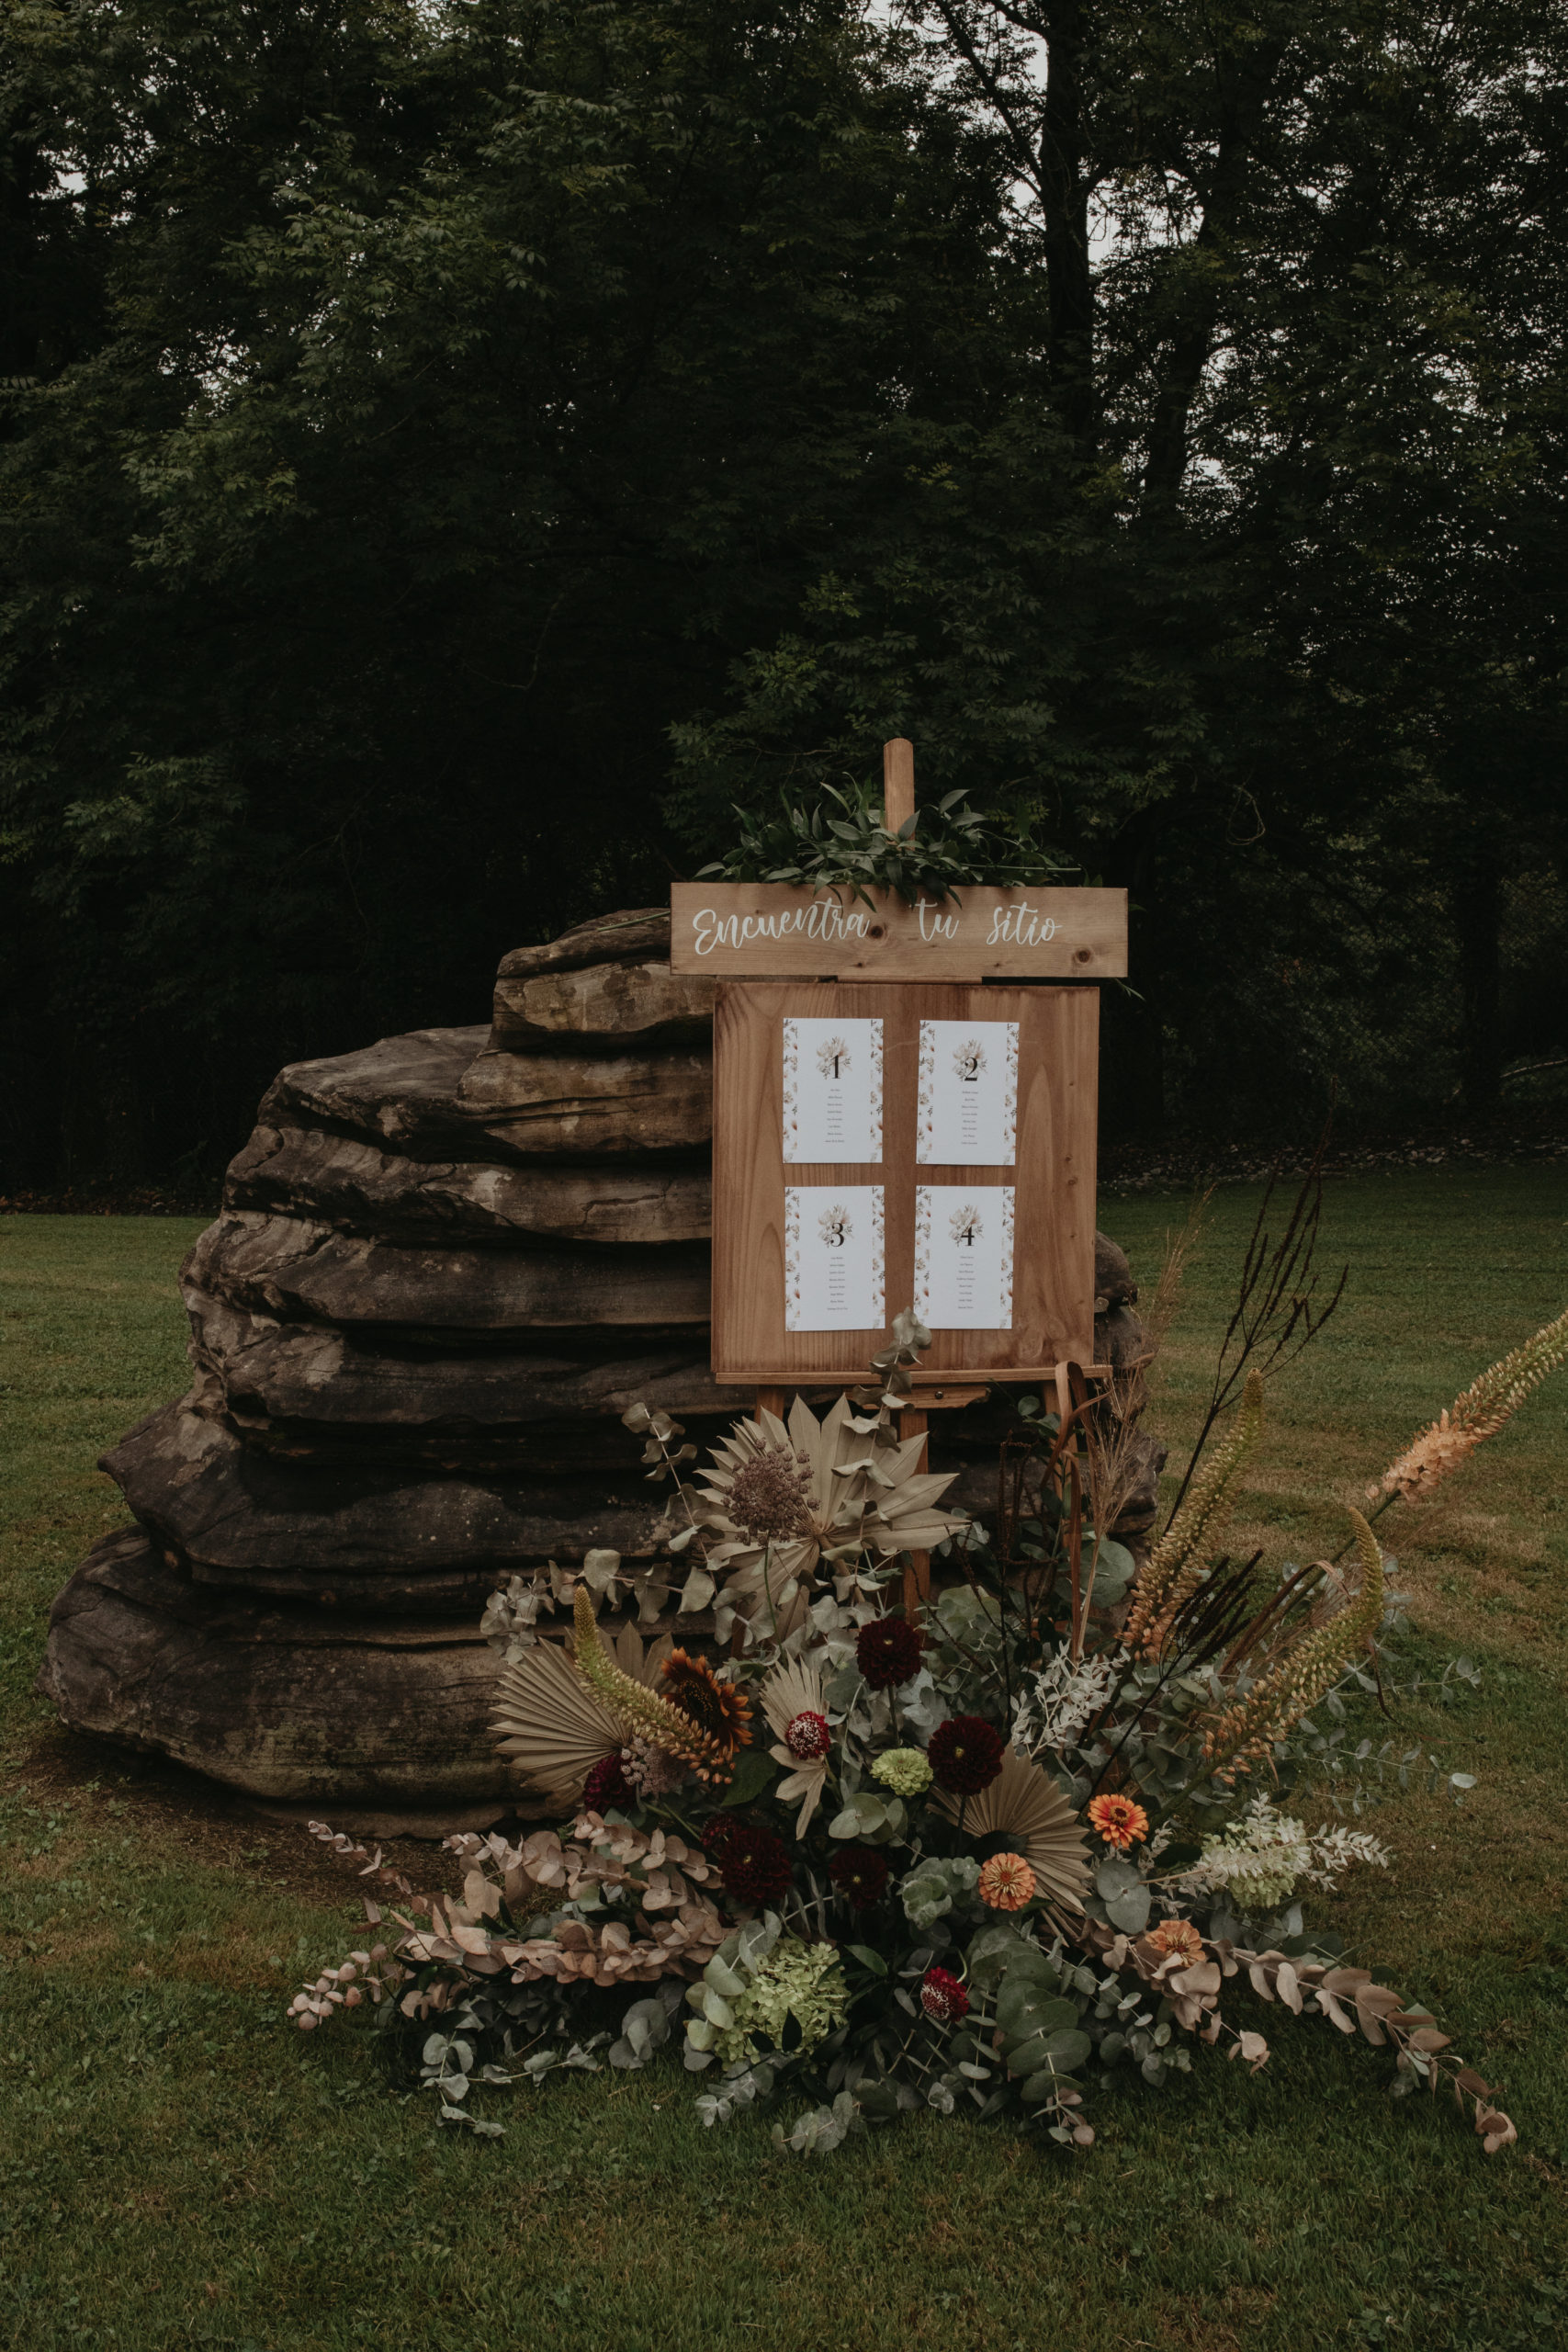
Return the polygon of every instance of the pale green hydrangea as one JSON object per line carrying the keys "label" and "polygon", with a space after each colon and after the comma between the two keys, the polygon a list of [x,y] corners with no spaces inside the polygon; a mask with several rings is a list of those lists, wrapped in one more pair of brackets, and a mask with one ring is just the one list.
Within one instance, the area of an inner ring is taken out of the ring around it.
{"label": "pale green hydrangea", "polygon": [[919,1748],[897,1748],[886,1751],[876,1758],[872,1767],[872,1777],[901,1798],[919,1797],[931,1784],[933,1774],[926,1755]]}
{"label": "pale green hydrangea", "polygon": [[719,2035],[714,2048],[727,2067],[753,2060],[762,2046],[783,2047],[786,2020],[793,2017],[799,2030],[801,2050],[811,2051],[840,2023],[848,2012],[849,1991],[836,1947],[828,1943],[807,1943],[799,1938],[782,1936],[758,1963],[744,1992],[729,2003],[735,2022]]}

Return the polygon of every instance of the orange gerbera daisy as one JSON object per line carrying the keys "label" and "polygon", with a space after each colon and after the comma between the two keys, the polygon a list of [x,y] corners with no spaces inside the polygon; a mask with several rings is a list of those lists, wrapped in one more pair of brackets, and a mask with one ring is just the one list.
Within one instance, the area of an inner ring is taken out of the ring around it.
{"label": "orange gerbera daisy", "polygon": [[1164,1922],[1151,1932],[1148,1940],[1163,1957],[1179,1955],[1186,1966],[1201,1962],[1204,1955],[1203,1940],[1190,1920],[1173,1920]]}
{"label": "orange gerbera daisy", "polygon": [[1035,1873],[1022,1855],[1009,1851],[991,1856],[982,1866],[976,1888],[983,1902],[992,1909],[1010,1912],[1022,1909],[1036,1893]]}
{"label": "orange gerbera daisy", "polygon": [[1101,1795],[1092,1800],[1088,1808],[1088,1817],[1091,1825],[1109,1845],[1121,1851],[1146,1838],[1149,1826],[1147,1814],[1141,1805],[1122,1795]]}
{"label": "orange gerbera daisy", "polygon": [[708,1661],[677,1646],[660,1668],[663,1695],[723,1749],[726,1761],[739,1747],[750,1745],[750,1702],[735,1685],[719,1681]]}

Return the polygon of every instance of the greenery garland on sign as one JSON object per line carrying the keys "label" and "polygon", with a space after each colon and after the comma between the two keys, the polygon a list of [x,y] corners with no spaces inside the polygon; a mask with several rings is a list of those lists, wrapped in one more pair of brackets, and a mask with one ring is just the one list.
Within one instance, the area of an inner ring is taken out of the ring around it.
{"label": "greenery garland on sign", "polygon": [[738,845],[722,859],[701,869],[697,879],[797,884],[821,890],[848,890],[863,899],[874,888],[895,892],[912,904],[919,897],[938,901],[955,896],[960,885],[985,885],[1003,888],[1035,887],[1077,870],[1033,840],[1033,820],[1027,816],[1000,820],[973,810],[962,788],[916,810],[894,833],[883,820],[883,799],[869,784],[840,791],[825,782],[809,810],[781,798],[778,815],[766,820],[737,805],[740,831]]}
{"label": "greenery garland on sign", "polygon": [[[1344,1724],[1344,1697],[1393,1690],[1387,1561],[1368,1517],[1351,1509],[1341,1558],[1269,1573],[1218,1548],[1265,1425],[1265,1373],[1321,1325],[1299,1214],[1271,1260],[1255,1239],[1217,1377],[1238,1409],[1206,1428],[1164,1532],[1140,1555],[1115,1542],[1145,1367],[1123,1368],[1060,1419],[1027,1399],[1003,1445],[994,1528],[955,1510],[896,1421],[927,1333],[906,1313],[863,1386],[818,1419],[805,1404],[740,1420],[705,1467],[667,1413],[639,1405],[624,1416],[671,1500],[661,1556],[633,1563],[610,1551],[508,1581],[488,1606],[484,1630],[501,1655],[496,1735],[553,1821],[504,1835],[452,1837],[463,1893],[418,1896],[408,1881],[322,1823],[313,1832],[380,1890],[366,1905],[375,1939],[297,1994],[289,2013],[301,2030],[365,2008],[436,2095],[441,2120],[494,2134],[472,2090],[566,2069],[636,2069],[679,2049],[707,2124],[792,2099],[772,2128],[780,2147],[818,2152],[911,2109],[1016,2120],[1069,2150],[1093,2144],[1089,2099],[1128,2069],[1156,2086],[1214,2043],[1256,2070],[1269,2058],[1264,2034],[1225,2011],[1235,1987],[1393,2052],[1395,2090],[1446,2086],[1492,2154],[1517,2137],[1487,2082],[1458,2059],[1438,2025],[1303,1920],[1303,1896],[1390,1855],[1369,1831],[1329,1818],[1346,1778],[1381,1770]],[[1568,1356],[1567,1314],[1482,1378],[1370,1491],[1379,1512],[1433,1490]],[[931,1598],[908,1611],[900,1572],[909,1552],[934,1555]],[[703,1630],[678,1645],[661,1619]]]}

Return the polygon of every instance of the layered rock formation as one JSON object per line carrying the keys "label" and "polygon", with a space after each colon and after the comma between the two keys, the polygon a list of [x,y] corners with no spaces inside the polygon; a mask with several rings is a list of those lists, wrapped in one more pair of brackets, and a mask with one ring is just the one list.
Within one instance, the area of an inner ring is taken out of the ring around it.
{"label": "layered rock formation", "polygon": [[[704,1444],[747,1402],[708,1374],[709,1163],[712,983],[671,973],[666,913],[616,914],[502,963],[491,1028],[423,1031],[281,1072],[226,1181],[222,1212],[181,1270],[195,1380],[187,1396],[153,1412],[103,1458],[137,1524],[100,1544],[56,1603],[41,1685],[73,1725],[170,1754],[256,1797],[343,1809],[501,1808],[513,1793],[487,1727],[495,1660],[477,1631],[486,1595],[511,1571],[606,1547],[642,1559],[660,1549],[661,1512],[619,1418],[637,1400],[662,1404]],[[937,1420],[932,1453],[983,1513],[994,1486],[994,1440],[984,1406]],[[1103,1239],[1097,1254],[1097,1340],[1109,1361],[1135,1355],[1142,1341],[1126,1260]],[[1126,1532],[1153,1518],[1154,1447],[1143,1486],[1122,1516]]]}

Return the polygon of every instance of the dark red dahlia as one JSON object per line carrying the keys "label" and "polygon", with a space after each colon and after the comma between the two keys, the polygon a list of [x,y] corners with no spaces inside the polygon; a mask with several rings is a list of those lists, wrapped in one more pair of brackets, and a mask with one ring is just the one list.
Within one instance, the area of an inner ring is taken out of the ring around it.
{"label": "dark red dahlia", "polygon": [[829,1875],[836,1889],[853,1909],[859,1910],[877,1902],[885,1892],[889,1875],[887,1862],[879,1851],[866,1847],[847,1847],[836,1853],[829,1864]]}
{"label": "dark red dahlia", "polygon": [[1006,1747],[999,1734],[989,1723],[974,1715],[945,1720],[931,1736],[926,1753],[936,1781],[945,1791],[961,1798],[978,1794],[999,1776]]}
{"label": "dark red dahlia", "polygon": [[948,1972],[940,1967],[932,1967],[926,1973],[921,1984],[919,1998],[926,2016],[938,2026],[959,2023],[967,2014],[970,2005],[968,1994],[963,1984]]}
{"label": "dark red dahlia", "polygon": [[794,1868],[787,1847],[769,1829],[750,1824],[736,1823],[708,1849],[719,1870],[728,1892],[739,1902],[756,1907],[777,1902],[791,1887]]}
{"label": "dark red dahlia", "polygon": [[922,1649],[919,1634],[905,1618],[886,1615],[868,1623],[860,1630],[856,1642],[856,1664],[868,1685],[876,1690],[896,1688],[908,1681],[919,1669]]}
{"label": "dark red dahlia", "polygon": [[702,1843],[705,1853],[716,1863],[719,1860],[724,1844],[739,1825],[734,1815],[721,1812],[714,1814],[702,1831]]}
{"label": "dark red dahlia", "polygon": [[586,1810],[603,1814],[607,1807],[620,1807],[634,1802],[636,1794],[626,1778],[620,1753],[615,1752],[604,1757],[589,1770],[583,1785],[582,1803]]}

